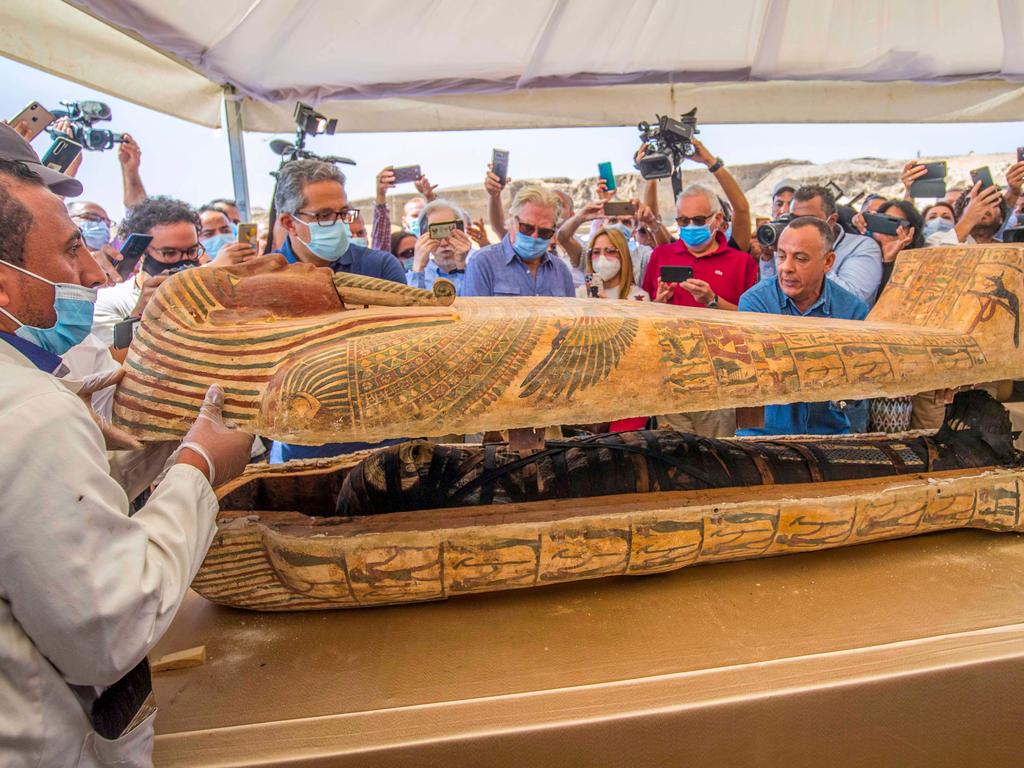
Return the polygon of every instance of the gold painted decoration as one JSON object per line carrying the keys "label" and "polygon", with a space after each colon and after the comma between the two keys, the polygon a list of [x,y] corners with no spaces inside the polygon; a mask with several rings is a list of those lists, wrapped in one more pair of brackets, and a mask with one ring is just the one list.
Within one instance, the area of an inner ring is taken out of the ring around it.
{"label": "gold painted decoration", "polygon": [[227,605],[265,611],[312,610],[406,603],[612,576],[652,574],[707,563],[806,552],[957,528],[978,528],[997,532],[1022,531],[1021,506],[1024,472],[999,468],[966,470],[836,482],[748,488],[642,494],[400,513],[359,518],[311,518],[297,511],[262,511],[259,505],[273,499],[304,499],[306,503],[323,504],[317,496],[334,487],[324,479],[353,463],[345,458],[249,468],[244,475],[220,491],[222,508],[218,532],[192,587],[206,598]]}
{"label": "gold painted decoration", "polygon": [[454,298],[449,284],[440,282],[432,293],[369,278],[340,275],[270,256],[237,267],[186,270],[166,282],[150,302],[127,359],[128,372],[115,397],[115,420],[145,440],[164,440],[182,436],[195,417],[208,385],[219,382],[226,389],[226,417],[255,434],[299,444],[425,436],[616,419],[661,413],[777,403],[901,395],[1024,376],[1020,332],[1024,249],[1017,246],[962,246],[901,253],[893,277],[866,322],[729,312],[646,303],[542,298]]}

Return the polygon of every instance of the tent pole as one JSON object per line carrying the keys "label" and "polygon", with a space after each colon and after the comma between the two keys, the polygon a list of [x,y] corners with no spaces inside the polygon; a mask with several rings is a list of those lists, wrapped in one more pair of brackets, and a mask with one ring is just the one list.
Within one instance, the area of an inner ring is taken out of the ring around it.
{"label": "tent pole", "polygon": [[234,196],[239,211],[244,222],[251,221],[251,213],[243,139],[243,129],[241,112],[242,98],[231,85],[225,85],[223,93],[224,108],[233,184]]}

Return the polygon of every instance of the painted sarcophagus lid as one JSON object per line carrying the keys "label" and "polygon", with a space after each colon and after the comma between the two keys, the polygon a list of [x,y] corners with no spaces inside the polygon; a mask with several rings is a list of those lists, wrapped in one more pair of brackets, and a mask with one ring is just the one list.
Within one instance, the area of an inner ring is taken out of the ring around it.
{"label": "painted sarcophagus lid", "polygon": [[1024,248],[965,246],[904,252],[890,282],[865,322],[693,309],[649,303],[540,298],[454,298],[447,283],[439,283],[436,293],[284,262],[273,255],[239,267],[189,270],[168,281],[149,305],[126,364],[129,371],[115,398],[115,419],[145,440],[170,439],[185,434],[210,383],[226,387],[226,417],[258,435],[300,444],[441,435],[761,404],[901,395],[1024,376],[1020,331]]}

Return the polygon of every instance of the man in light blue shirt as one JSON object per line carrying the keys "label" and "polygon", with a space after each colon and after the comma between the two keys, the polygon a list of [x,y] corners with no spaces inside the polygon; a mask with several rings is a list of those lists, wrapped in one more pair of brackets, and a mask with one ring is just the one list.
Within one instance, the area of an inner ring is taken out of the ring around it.
{"label": "man in light blue shirt", "polygon": [[570,269],[556,256],[549,254],[549,246],[556,233],[556,226],[561,210],[561,201],[555,194],[541,187],[528,186],[521,189],[512,201],[509,212],[509,228],[500,243],[482,248],[468,261],[462,291],[462,296],[538,296],[575,297],[575,289]]}
{"label": "man in light blue shirt", "polygon": [[[828,278],[855,295],[869,307],[875,302],[882,278],[882,263],[880,246],[873,238],[846,232],[837,223],[838,218],[834,196],[828,188],[816,185],[800,187],[794,194],[790,209],[794,217],[810,216],[825,221],[832,230],[834,239],[834,264],[828,274]],[[761,279],[777,276],[775,260],[760,261]]]}
{"label": "man in light blue shirt", "polygon": [[[446,199],[435,199],[424,208],[417,221],[419,232],[411,268],[407,275],[407,281],[410,286],[430,290],[437,278],[450,280],[455,286],[457,295],[463,295],[463,286],[467,261],[472,247],[472,242],[465,230],[470,220],[462,209]],[[435,240],[430,228],[449,225],[457,227],[446,236]]]}
{"label": "man in light blue shirt", "polygon": [[[811,317],[828,317],[838,319],[863,320],[869,312],[864,302],[826,275],[837,260],[834,250],[834,229],[818,217],[804,216],[793,220],[779,237],[776,260],[778,276],[774,279],[763,280],[740,296],[738,311],[743,311]],[[849,409],[833,402],[799,403],[766,406],[764,427],[739,430],[738,435],[819,434],[835,435],[851,433],[851,416],[858,420],[865,401],[859,401],[852,415]]]}

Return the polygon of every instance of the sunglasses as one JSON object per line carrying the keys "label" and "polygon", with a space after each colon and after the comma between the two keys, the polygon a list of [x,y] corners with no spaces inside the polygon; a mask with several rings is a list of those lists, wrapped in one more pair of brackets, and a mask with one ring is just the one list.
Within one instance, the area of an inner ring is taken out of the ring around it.
{"label": "sunglasses", "polygon": [[519,233],[528,236],[536,236],[543,240],[549,240],[555,236],[556,232],[555,228],[543,228],[530,224],[522,222],[516,217],[517,226]]}
{"label": "sunglasses", "polygon": [[415,253],[415,248],[410,248],[405,250],[398,253],[397,257],[401,259],[410,259],[414,257]]}
{"label": "sunglasses", "polygon": [[704,226],[708,221],[714,217],[714,213],[710,216],[693,216],[695,217],[679,216],[676,219],[676,223],[681,227],[688,227],[691,223],[696,226]]}

